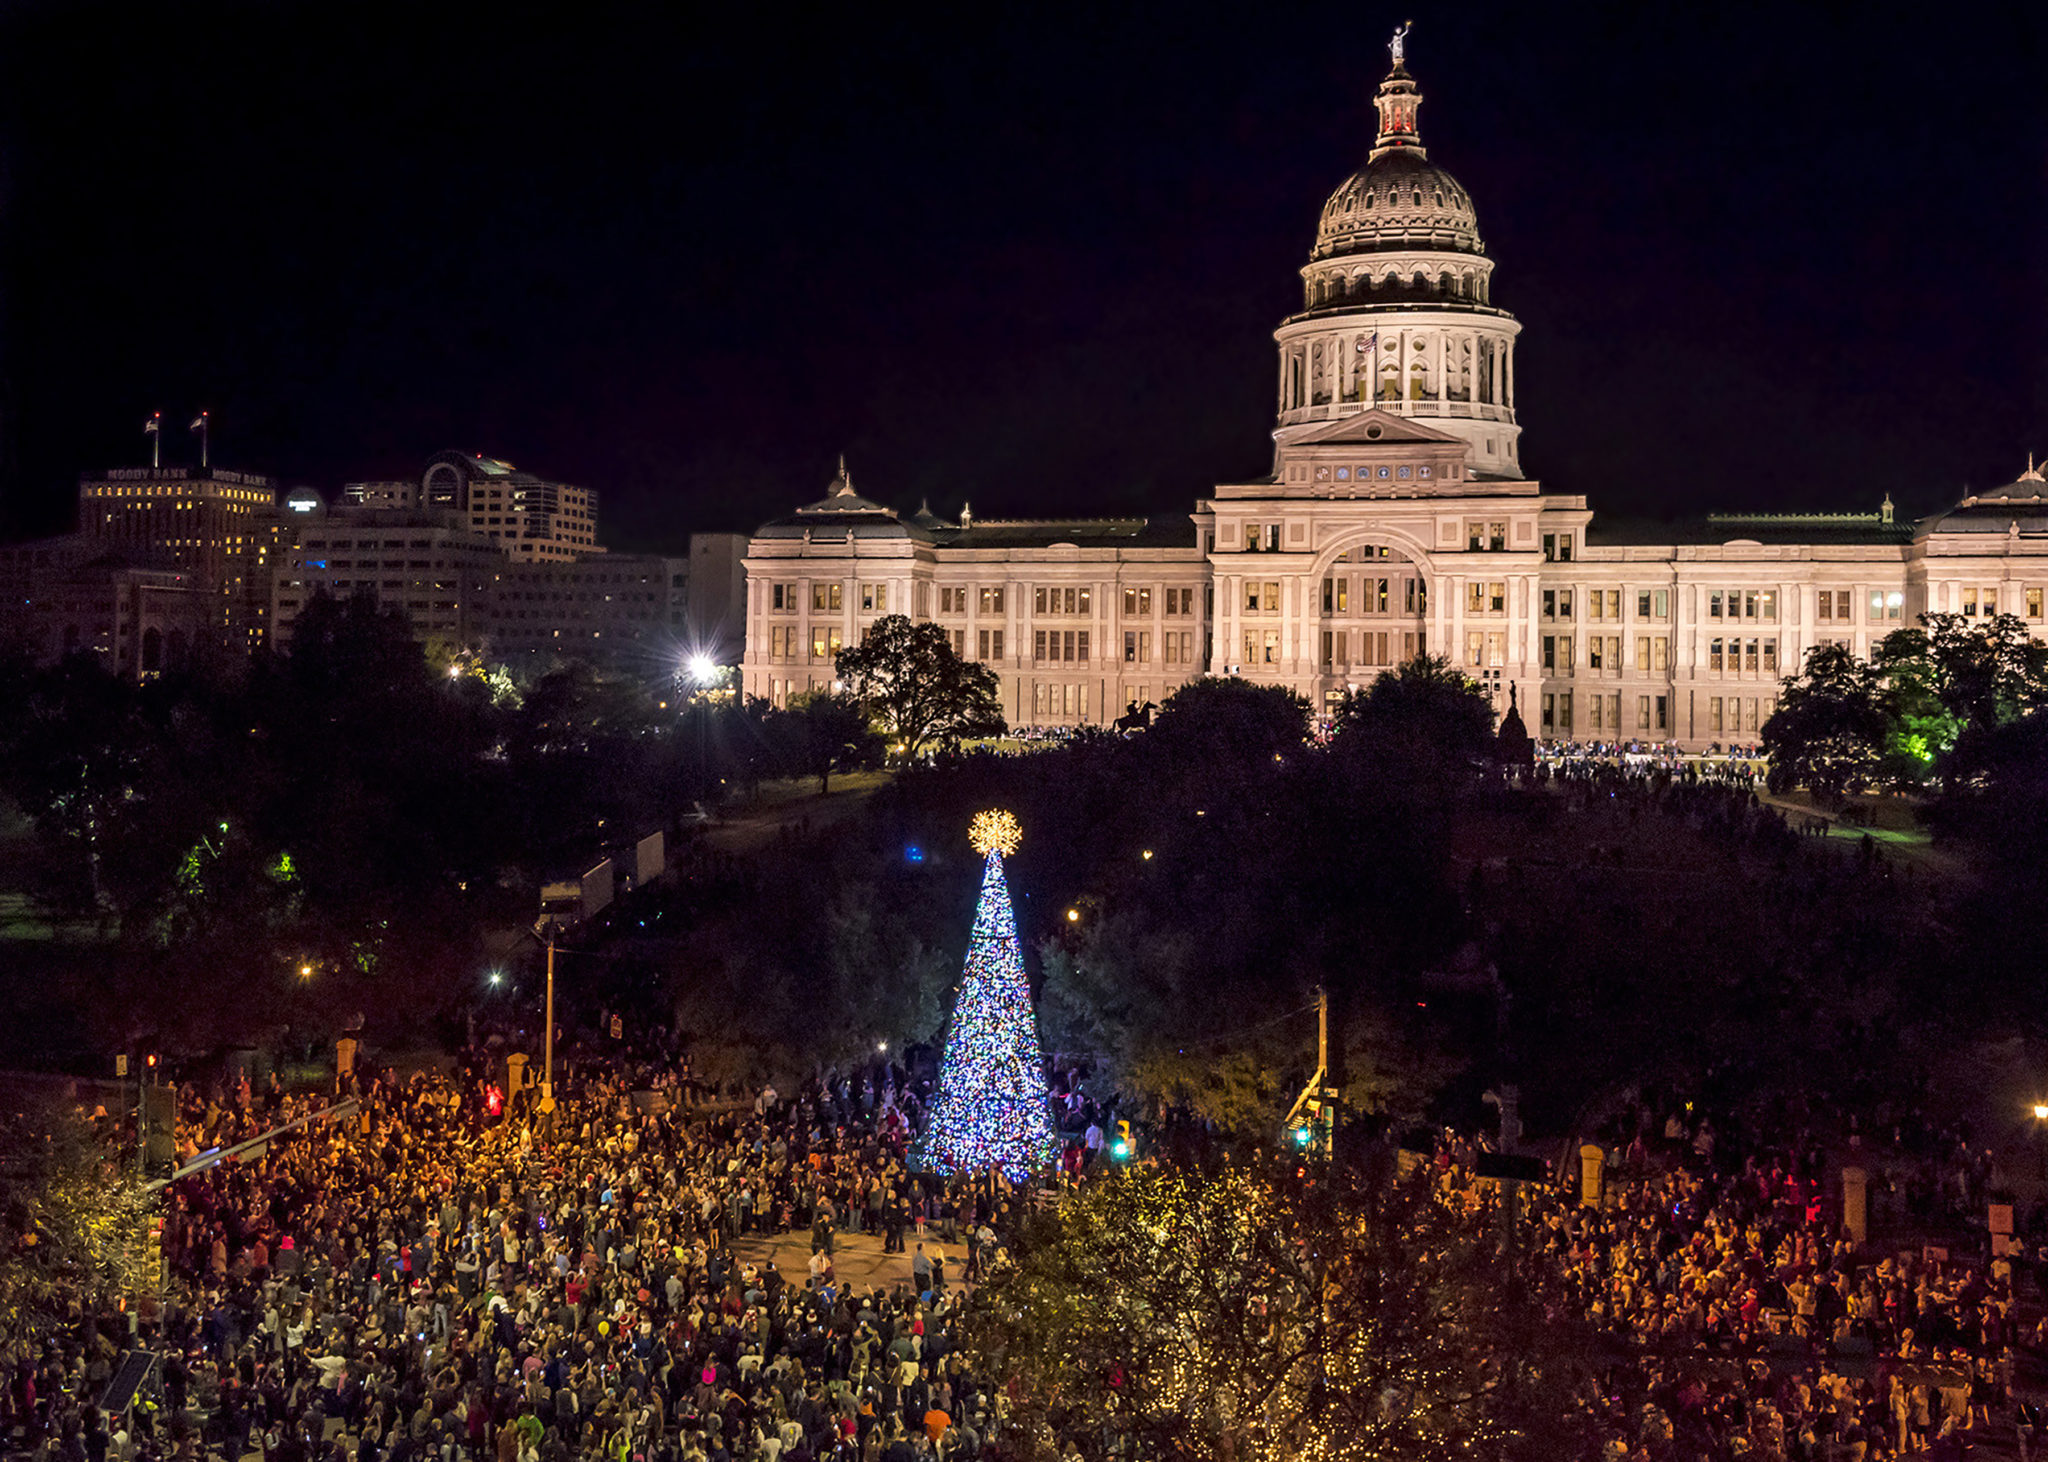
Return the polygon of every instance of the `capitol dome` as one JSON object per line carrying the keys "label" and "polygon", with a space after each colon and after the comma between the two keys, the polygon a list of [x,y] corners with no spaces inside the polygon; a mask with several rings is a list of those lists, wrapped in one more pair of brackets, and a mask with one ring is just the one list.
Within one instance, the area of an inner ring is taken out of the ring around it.
{"label": "capitol dome", "polygon": [[1379,149],[1373,159],[1351,176],[1333,193],[1323,208],[1312,259],[1317,261],[1356,254],[1423,249],[1479,255],[1485,253],[1470,196],[1447,171],[1428,161],[1420,146]]}
{"label": "capitol dome", "polygon": [[1322,424],[1374,410],[1414,418],[1468,443],[1471,478],[1520,478],[1513,350],[1520,325],[1492,301],[1492,261],[1485,252],[1470,194],[1423,147],[1416,119],[1423,96],[1405,64],[1405,24],[1388,46],[1393,64],[1374,97],[1378,131],[1365,161],[1330,195],[1323,207],[1312,250],[1301,270],[1301,307],[1274,332],[1280,355],[1278,443],[1322,429]]}

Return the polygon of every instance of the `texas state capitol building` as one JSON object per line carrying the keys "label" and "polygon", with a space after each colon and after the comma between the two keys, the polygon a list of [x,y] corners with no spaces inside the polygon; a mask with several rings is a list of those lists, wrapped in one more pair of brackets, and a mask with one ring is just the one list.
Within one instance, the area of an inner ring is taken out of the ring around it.
{"label": "texas state capitol building", "polygon": [[2021,614],[2041,633],[2048,568],[2048,485],[2037,470],[1921,523],[1894,522],[1889,501],[1869,514],[1717,515],[1646,541],[1597,526],[1583,496],[1547,492],[1523,475],[1515,410],[1515,318],[1494,304],[1492,270],[1467,192],[1425,153],[1416,125],[1421,94],[1399,55],[1377,94],[1378,136],[1366,163],[1329,196],[1303,277],[1302,310],[1281,323],[1274,470],[1260,481],[1220,484],[1185,517],[1026,521],[899,514],[856,493],[843,465],[827,496],[757,530],[748,549],[744,691],[776,701],[833,683],[833,656],[882,614],[904,613],[948,627],[956,650],[995,669],[1012,726],[1102,723],[1208,673],[1290,686],[1321,711],[1418,651],[1449,655],[1505,706],[1512,686],[1532,732],[1543,738],[1675,742],[1685,749],[1754,742],[1780,682],[1819,643],[1843,642],[1859,653],[1924,611]]}

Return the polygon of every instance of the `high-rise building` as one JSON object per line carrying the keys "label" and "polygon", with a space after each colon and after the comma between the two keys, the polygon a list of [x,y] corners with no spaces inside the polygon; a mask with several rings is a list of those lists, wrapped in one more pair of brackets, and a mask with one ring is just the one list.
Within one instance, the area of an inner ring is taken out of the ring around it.
{"label": "high-rise building", "polygon": [[383,607],[403,611],[422,642],[443,652],[474,643],[485,634],[494,579],[506,562],[497,544],[470,529],[459,512],[353,504],[346,500],[328,509],[316,501],[291,513],[289,541],[277,560],[274,593],[274,629],[281,644],[288,644],[292,624],[313,598],[322,594],[342,600],[364,595]]}
{"label": "high-rise building", "polygon": [[79,536],[100,551],[112,551],[139,565],[174,568],[188,575],[213,601],[213,631],[224,646],[246,653],[261,647],[268,639],[270,576],[280,538],[275,482],[265,476],[210,467],[116,469],[82,478],[79,489]]}
{"label": "high-rise building", "polygon": [[483,632],[484,651],[492,660],[558,656],[605,661],[636,669],[672,669],[683,652],[684,621],[689,581],[687,560],[670,557],[609,553],[569,562],[502,562],[495,569]]}
{"label": "high-rise building", "polygon": [[905,613],[946,626],[956,650],[995,669],[1012,724],[1103,723],[1202,674],[1229,674],[1297,690],[1321,711],[1418,651],[1447,655],[1506,707],[1511,687],[1538,737],[1708,746],[1754,742],[1786,676],[1819,644],[1841,643],[1861,654],[1923,612],[2021,615],[2037,635],[2048,633],[2048,485],[2038,469],[1918,523],[1895,521],[1889,499],[1865,513],[1722,514],[1642,533],[1597,521],[1584,496],[1548,491],[1525,476],[1515,407],[1517,322],[1498,304],[1471,197],[1421,146],[1418,86],[1399,55],[1377,93],[1378,135],[1363,164],[1328,197],[1302,274],[1302,306],[1275,330],[1279,370],[1272,471],[1254,480],[1220,484],[1189,511],[1122,520],[1003,520],[900,513],[855,492],[843,466],[826,497],[756,530],[747,553],[745,691],[777,700],[832,683],[835,655],[884,613]]}
{"label": "high-rise building", "polygon": [[431,458],[421,478],[419,505],[432,510],[451,510],[463,514],[471,528],[494,541],[515,562],[564,562],[605,551],[596,541],[597,495],[596,490],[547,481],[501,460],[451,451]]}

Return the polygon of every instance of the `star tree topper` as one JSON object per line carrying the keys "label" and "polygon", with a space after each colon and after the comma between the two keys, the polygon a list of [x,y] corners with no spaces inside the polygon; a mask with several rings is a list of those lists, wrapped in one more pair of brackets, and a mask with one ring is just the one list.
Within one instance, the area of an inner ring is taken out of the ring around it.
{"label": "star tree topper", "polygon": [[991,809],[978,814],[971,820],[969,832],[970,842],[976,851],[986,857],[993,855],[1008,856],[1014,854],[1021,842],[1021,828],[1015,817],[1007,811]]}

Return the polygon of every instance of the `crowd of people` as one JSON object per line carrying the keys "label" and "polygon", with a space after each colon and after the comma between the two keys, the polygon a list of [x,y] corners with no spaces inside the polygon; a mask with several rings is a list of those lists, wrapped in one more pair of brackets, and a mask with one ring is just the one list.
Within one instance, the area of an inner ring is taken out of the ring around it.
{"label": "crowd of people", "polygon": [[[1978,1441],[2025,1449],[2039,1425],[2033,1408],[2013,1395],[2016,1365],[2048,1348],[2048,1327],[2019,1293],[2047,1256],[2015,1241],[2007,1253],[1929,1245],[1881,1252],[1854,1243],[1846,1228],[1840,1177],[1807,1121],[1753,1130],[1675,1102],[1661,1114],[1641,1105],[1621,1115],[1606,1133],[1601,1203],[1586,1203],[1580,1183],[1528,1189],[1522,1211],[1531,1251],[1543,1255],[1573,1318],[1587,1322],[1605,1346],[1580,1388],[1580,1454],[1607,1462],[1726,1462],[1746,1458],[1831,1462],[1953,1454]],[[1895,1228],[1953,1231],[1974,1204],[1979,1215],[1993,1177],[1987,1152],[1956,1133],[1932,1134],[1901,1120],[1857,1155]],[[1478,1144],[1447,1135],[1435,1153],[1439,1185],[1453,1203],[1488,1202],[1473,1176]]]}
{"label": "crowd of people", "polygon": [[[557,1462],[592,1456],[623,1462],[803,1462],[828,1457],[894,1462],[997,1455],[1006,1416],[1005,1395],[963,1362],[959,1338],[965,1280],[1001,1257],[1001,1236],[1022,1195],[1001,1177],[944,1181],[906,1169],[911,1102],[868,1078],[810,1085],[789,1099],[765,1090],[753,1103],[686,1104],[680,1075],[592,1067],[547,1124],[494,1118],[494,1079],[480,1055],[452,1074],[360,1079],[358,1109],[248,1161],[219,1164],[168,1189],[163,1241],[172,1283],[139,1342],[162,1353],[162,1404],[110,1419],[93,1408],[128,1334],[113,1315],[84,1342],[16,1345],[5,1417],[67,1458],[262,1457],[271,1462]],[[321,1102],[243,1083],[187,1105],[181,1146],[195,1151],[265,1131]],[[833,1267],[838,1234],[870,1227],[911,1252],[909,1281],[865,1289],[841,1282]],[[805,1268],[784,1274],[762,1240],[793,1232],[808,1238]]]}
{"label": "crowd of people", "polygon": [[[359,1105],[253,1157],[178,1180],[165,1194],[166,1299],[132,1337],[124,1315],[0,1347],[9,1371],[0,1424],[63,1462],[241,1462],[751,1462],[912,1462],[1017,1456],[1010,1391],[965,1359],[966,1288],[996,1265],[1030,1195],[999,1177],[939,1180],[907,1168],[920,1104],[888,1068],[733,1100],[692,1081],[676,1056],[585,1064],[551,1121],[502,1098],[503,1063],[479,1048],[446,1074],[361,1073],[351,1084]],[[2016,1366],[2048,1346],[2033,1287],[2048,1250],[1857,1246],[1846,1232],[1836,1147],[1851,1130],[1870,1174],[1871,1209],[1894,1231],[1955,1232],[2002,1181],[1987,1149],[1912,1112],[1855,1124],[1841,1111],[1718,1112],[1655,1096],[1615,1111],[1599,1130],[1606,1156],[1603,1201],[1585,1204],[1576,1182],[1524,1190],[1524,1250],[1601,1346],[1577,1373],[1578,1420],[1556,1455],[1608,1462],[1864,1462],[2031,1437],[2035,1418],[2013,1392]],[[180,1152],[228,1146],[329,1106],[330,1094],[287,1096],[271,1081],[190,1090],[180,1113]],[[94,1408],[124,1350],[137,1343],[162,1355],[160,1400],[108,1417]],[[884,1251],[912,1250],[906,1281],[865,1288],[842,1281],[834,1263],[845,1232],[879,1233]],[[1477,1211],[1494,1200],[1475,1176],[1481,1140],[1447,1133],[1432,1157],[1443,1196]],[[1098,1161],[1112,1117],[1064,1083],[1075,1173]]]}
{"label": "crowd of people", "polygon": [[1768,755],[1761,747],[1713,744],[1705,753],[1682,753],[1675,743],[1639,741],[1588,741],[1540,740],[1535,749],[1538,776],[1571,781],[1619,780],[1636,781],[1652,779],[1753,789],[1763,787],[1769,768]]}

